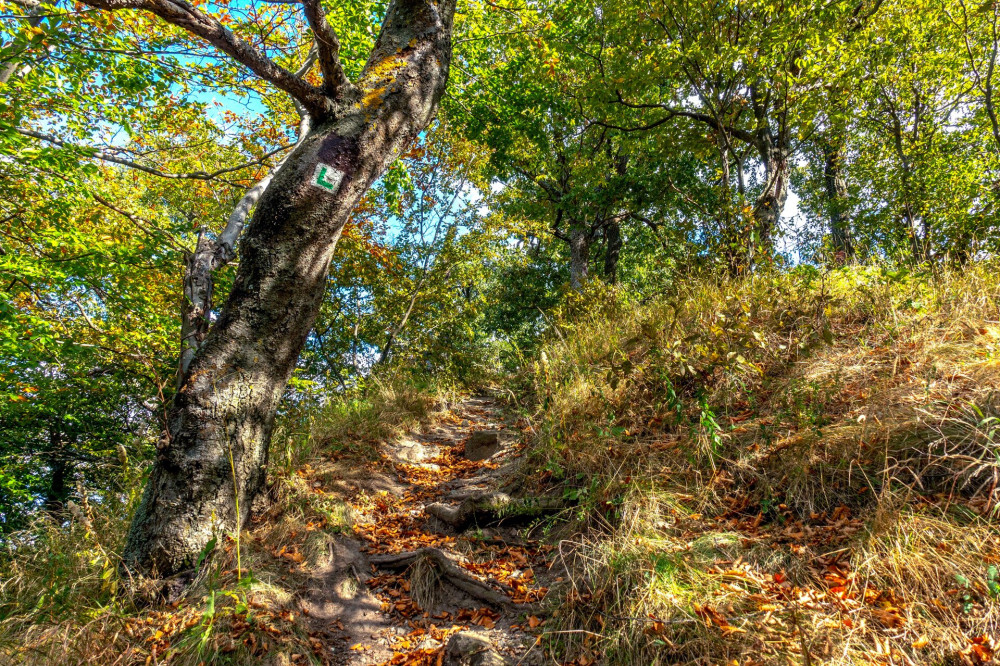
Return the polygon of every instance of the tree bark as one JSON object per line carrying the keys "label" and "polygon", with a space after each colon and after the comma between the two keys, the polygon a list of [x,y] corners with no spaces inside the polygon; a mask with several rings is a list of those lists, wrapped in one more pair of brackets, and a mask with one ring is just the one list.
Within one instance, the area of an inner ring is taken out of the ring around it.
{"label": "tree bark", "polygon": [[432,119],[445,86],[450,59],[454,0],[391,0],[379,37],[357,85],[348,97],[329,105],[332,111],[318,118],[263,194],[240,242],[240,261],[233,287],[218,317],[192,359],[169,413],[167,434],[160,443],[151,477],[131,526],[123,555],[124,566],[137,574],[165,577],[190,569],[214,535],[238,530],[247,519],[251,502],[264,483],[268,448],[276,407],[320,308],[332,252],[352,209],[372,183]]}
{"label": "tree bark", "polygon": [[72,465],[68,455],[69,439],[61,427],[61,422],[55,421],[50,424],[49,435],[49,445],[47,453],[50,474],[48,487],[45,494],[44,505],[47,512],[54,517],[58,518],[62,512],[69,495],[67,480],[72,474]]}
{"label": "tree bark", "polygon": [[570,280],[571,288],[576,291],[580,291],[588,275],[589,256],[591,239],[589,229],[582,224],[573,224],[569,231],[570,263]]}
{"label": "tree bark", "polygon": [[[39,26],[44,18],[44,9],[40,1],[34,0],[13,0],[14,4],[20,6],[25,13],[25,19],[29,27],[34,28]],[[5,64],[0,67],[0,85],[7,83],[10,79],[23,65],[22,60],[18,57],[14,57]],[[9,47],[10,43],[1,46]]]}
{"label": "tree bark", "polygon": [[[177,374],[177,389],[183,385],[191,363],[207,336],[211,323],[216,272],[235,258],[235,246],[250,213],[279,171],[290,157],[291,153],[280,160],[272,170],[246,191],[229,216],[225,228],[216,238],[209,238],[205,226],[200,231],[194,252],[185,258],[185,271],[183,279],[181,314],[181,341]],[[298,103],[300,121],[295,148],[307,137],[312,126],[312,119]],[[297,75],[305,74],[316,60],[312,50]]]}
{"label": "tree bark", "polygon": [[612,284],[617,284],[618,280],[618,264],[622,247],[622,240],[620,222],[616,219],[611,219],[604,228],[606,244],[604,262],[604,277],[607,283]]}
{"label": "tree bark", "polygon": [[760,152],[765,168],[765,182],[764,187],[756,201],[753,213],[754,224],[753,233],[749,249],[750,260],[748,266],[759,262],[758,258],[762,255],[765,259],[773,253],[774,243],[774,234],[777,229],[787,199],[790,170],[789,157],[789,150],[784,141],[775,141]]}
{"label": "tree bark", "polygon": [[215,242],[206,235],[207,229],[203,227],[199,233],[194,252],[185,258],[185,269],[182,288],[181,321],[181,341],[177,377],[177,388],[181,387],[198,349],[204,341],[210,328],[214,290],[215,252]]}
{"label": "tree bark", "polygon": [[831,237],[834,250],[838,255],[842,255],[842,262],[851,261],[854,257],[854,249],[847,217],[848,197],[847,187],[843,172],[843,146],[830,140],[824,140],[821,145],[824,156],[824,178]]}

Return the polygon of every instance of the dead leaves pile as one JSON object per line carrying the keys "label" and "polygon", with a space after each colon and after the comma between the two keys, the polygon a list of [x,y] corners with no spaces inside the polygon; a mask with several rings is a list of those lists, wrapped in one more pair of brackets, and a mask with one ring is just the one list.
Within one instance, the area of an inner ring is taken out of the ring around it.
{"label": "dead leaves pile", "polygon": [[[427,533],[423,528],[424,516],[420,508],[422,500],[427,499],[416,493],[407,493],[401,497],[396,497],[386,492],[381,492],[365,507],[367,520],[355,524],[354,533],[366,543],[368,553],[397,553],[427,547],[437,547],[448,546],[454,542],[453,538],[441,535]],[[361,505],[355,505],[357,510],[362,511]]]}

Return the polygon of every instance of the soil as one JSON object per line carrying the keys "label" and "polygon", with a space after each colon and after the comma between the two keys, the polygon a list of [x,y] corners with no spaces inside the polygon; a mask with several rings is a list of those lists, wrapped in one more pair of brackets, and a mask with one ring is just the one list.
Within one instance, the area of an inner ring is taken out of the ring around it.
{"label": "soil", "polygon": [[[469,629],[486,638],[509,664],[543,664],[534,629],[542,600],[553,580],[550,549],[529,538],[526,525],[498,526],[475,525],[458,534],[445,523],[424,513],[429,503],[457,504],[474,493],[495,491],[511,478],[518,465],[517,438],[490,397],[476,397],[451,405],[451,416],[423,432],[412,432],[400,440],[382,443],[383,463],[365,475],[345,473],[351,466],[338,466],[343,472],[325,477],[324,485],[345,498],[354,512],[352,528],[328,540],[329,555],[313,568],[299,597],[300,612],[311,636],[321,642],[332,663],[355,666],[443,664],[454,663],[444,650],[450,637]],[[500,451],[483,461],[466,459],[464,445],[476,431],[500,431]],[[404,565],[391,565],[391,554],[419,553]]]}

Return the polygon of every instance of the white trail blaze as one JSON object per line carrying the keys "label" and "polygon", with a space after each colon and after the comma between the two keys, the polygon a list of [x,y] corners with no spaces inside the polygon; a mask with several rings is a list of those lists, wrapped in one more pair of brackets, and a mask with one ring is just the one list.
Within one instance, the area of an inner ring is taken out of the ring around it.
{"label": "white trail blaze", "polygon": [[315,186],[330,192],[337,192],[345,173],[327,164],[318,163],[315,170],[311,183]]}

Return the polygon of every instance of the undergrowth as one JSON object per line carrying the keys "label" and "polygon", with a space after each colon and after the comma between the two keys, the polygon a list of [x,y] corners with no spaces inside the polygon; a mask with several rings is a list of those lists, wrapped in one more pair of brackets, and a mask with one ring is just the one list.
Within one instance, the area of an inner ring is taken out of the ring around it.
{"label": "undergrowth", "polygon": [[76,664],[127,665],[138,664],[286,664],[329,663],[330,657],[309,633],[294,597],[298,586],[329,556],[329,540],[351,527],[351,511],[335,492],[315,493],[316,478],[355,478],[375,457],[375,443],[432,420],[449,393],[398,379],[372,380],[364,390],[326,398],[324,402],[304,401],[288,406],[272,437],[270,486],[240,537],[241,557],[237,558],[235,534],[221,535],[201,562],[202,574],[181,600],[166,606],[132,597],[119,573],[120,552],[131,515],[143,485],[142,470],[129,466],[117,488],[101,491],[79,488],[70,511],[56,516],[42,515],[31,528],[11,537],[0,560],[0,664]]}
{"label": "undergrowth", "polygon": [[[702,278],[681,282],[671,294],[639,302],[612,288],[589,287],[553,315],[551,332],[512,398],[526,418],[528,470],[538,471],[520,484],[536,497],[557,495],[573,505],[572,519],[547,533],[558,540],[541,642],[559,664],[985,664],[994,658],[1000,633],[1000,445],[1000,266],[981,264],[937,274],[854,267],[825,272],[806,267],[734,281]],[[174,606],[144,606],[124,593],[117,557],[143,474],[129,466],[117,488],[101,492],[78,489],[73,508],[10,539],[0,565],[0,662],[13,664],[322,663],[325,658],[294,603],[296,590],[329,556],[336,535],[351,530],[354,516],[337,484],[379,470],[378,443],[432,420],[453,395],[401,380],[371,381],[367,388],[319,400],[290,400],[272,438],[269,488],[242,537],[238,572],[235,535],[221,535],[196,586]]]}
{"label": "undergrowth", "polygon": [[1000,637],[1000,538],[998,532],[1000,329],[1000,270],[985,264],[938,274],[851,267],[823,273],[808,267],[736,281],[699,279],[680,284],[671,295],[637,304],[617,290],[591,288],[566,305],[531,371],[534,468],[543,470],[540,492],[558,492],[579,503],[576,524],[564,528],[560,552],[567,580],[550,595],[549,647],[560,661],[588,664],[988,663]]}

